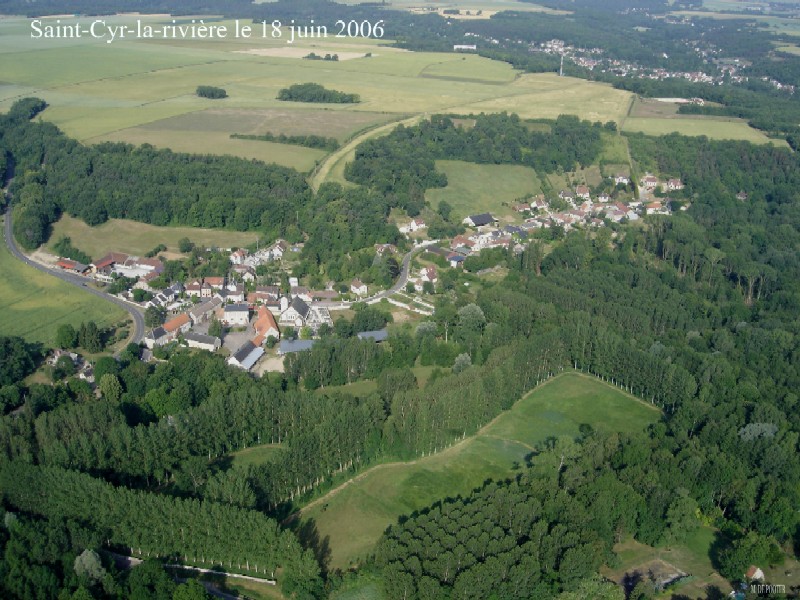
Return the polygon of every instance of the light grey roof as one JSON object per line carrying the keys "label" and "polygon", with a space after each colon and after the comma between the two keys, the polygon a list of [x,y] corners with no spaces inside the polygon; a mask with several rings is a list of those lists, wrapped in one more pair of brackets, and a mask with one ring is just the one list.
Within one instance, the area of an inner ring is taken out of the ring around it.
{"label": "light grey roof", "polygon": [[388,330],[384,328],[385,329],[371,331],[361,332],[357,334],[358,338],[363,340],[370,339],[376,342],[380,342],[384,341],[388,339]]}
{"label": "light grey roof", "polygon": [[279,353],[284,354],[309,350],[312,348],[316,340],[281,340],[279,348]]}

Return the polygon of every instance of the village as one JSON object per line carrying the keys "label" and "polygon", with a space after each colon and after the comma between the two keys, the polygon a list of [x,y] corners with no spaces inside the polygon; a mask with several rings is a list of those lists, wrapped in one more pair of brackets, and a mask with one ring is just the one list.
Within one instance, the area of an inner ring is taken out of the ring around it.
{"label": "village", "polygon": [[[331,312],[346,309],[358,302],[374,303],[383,300],[407,310],[432,316],[434,305],[422,297],[435,295],[440,282],[439,268],[462,269],[467,258],[495,248],[521,253],[531,235],[557,226],[566,231],[577,228],[595,228],[636,221],[646,215],[671,215],[674,201],[664,194],[684,190],[684,183],[678,178],[660,179],[648,173],[638,181],[638,197],[613,199],[607,192],[593,194],[586,184],[560,191],[557,198],[548,199],[542,194],[510,207],[523,222],[502,224],[492,213],[471,214],[461,221],[468,230],[448,240],[430,240],[426,235],[427,224],[420,216],[398,226],[399,231],[417,244],[409,255],[424,249],[427,257],[440,257],[439,266],[428,261],[412,261],[391,290],[378,289],[355,278],[347,284],[328,283],[324,289],[308,289],[295,277],[288,277],[288,286],[266,285],[256,272],[262,265],[276,265],[279,270],[289,271],[286,260],[303,247],[280,239],[265,247],[251,251],[244,248],[228,249],[228,271],[225,275],[195,278],[161,287],[150,286],[163,278],[164,263],[156,257],[139,257],[113,251],[88,265],[61,258],[54,264],[58,268],[89,277],[106,286],[123,281],[123,289],[113,291],[117,297],[147,310],[154,309],[164,315],[164,322],[145,333],[142,359],[152,360],[160,349],[174,342],[189,348],[226,353],[228,364],[249,371],[281,370],[283,356],[312,348],[323,327],[330,328],[335,324]],[[375,244],[376,257],[402,260],[401,251],[394,244]],[[386,330],[358,333],[359,337],[380,343],[389,337]],[[612,180],[619,190],[632,185],[628,175],[617,174]],[[255,367],[268,353],[272,359],[268,366]],[[688,209],[687,203],[677,203],[682,211]]]}

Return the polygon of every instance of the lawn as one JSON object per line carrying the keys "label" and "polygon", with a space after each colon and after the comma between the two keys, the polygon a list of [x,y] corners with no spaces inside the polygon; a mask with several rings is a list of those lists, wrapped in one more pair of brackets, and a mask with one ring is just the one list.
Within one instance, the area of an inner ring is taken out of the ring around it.
{"label": "lawn", "polygon": [[371,550],[385,529],[400,516],[417,510],[445,497],[468,493],[488,479],[501,479],[513,476],[516,467],[523,463],[534,445],[553,435],[576,435],[580,424],[587,423],[601,431],[637,431],[659,418],[659,412],[648,405],[592,377],[572,373],[560,376],[541,386],[516,403],[513,408],[485,427],[479,434],[437,454],[410,462],[379,465],[359,476],[350,484],[310,505],[302,514],[304,519],[313,519],[322,538],[329,537],[332,551],[330,568],[344,568],[363,559]]}
{"label": "lawn", "polygon": [[517,199],[530,194],[537,194],[541,192],[541,184],[535,171],[531,168],[517,165],[490,165],[478,164],[461,161],[436,161],[437,170],[444,172],[448,179],[448,185],[444,188],[429,189],[426,193],[426,198],[435,208],[441,200],[447,202],[454,208],[454,215],[460,219],[472,214],[487,212],[495,214],[513,214],[510,206]]}
{"label": "lawn", "polygon": [[31,342],[39,342],[52,347],[55,341],[55,333],[58,325],[69,323],[76,327],[85,321],[94,320],[101,328],[110,326],[126,319],[127,313],[113,304],[26,265],[14,258],[3,243],[0,249],[0,298],[0,309],[4,317],[0,320],[0,335],[20,336]]}
{"label": "lawn", "polygon": [[161,227],[128,220],[112,219],[97,227],[91,227],[81,220],[65,215],[54,225],[50,243],[54,243],[63,236],[70,237],[74,246],[90,255],[94,260],[111,251],[115,251],[138,255],[143,255],[160,244],[166,245],[169,252],[178,253],[178,241],[183,238],[188,238],[198,246],[207,247],[240,247],[255,243],[259,234],[247,232],[237,232],[186,227]]}

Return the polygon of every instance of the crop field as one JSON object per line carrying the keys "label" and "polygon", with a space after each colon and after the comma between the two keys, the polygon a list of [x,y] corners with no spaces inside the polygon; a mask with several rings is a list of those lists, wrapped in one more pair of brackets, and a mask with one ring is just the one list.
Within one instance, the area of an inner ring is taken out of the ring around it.
{"label": "crop field", "polygon": [[459,219],[475,213],[489,212],[500,214],[513,214],[510,205],[517,199],[529,194],[537,194],[541,192],[541,184],[535,171],[528,167],[513,165],[490,165],[478,164],[461,161],[436,161],[437,170],[445,173],[448,178],[448,185],[444,188],[429,189],[426,193],[426,199],[435,208],[440,201],[446,201],[454,208],[454,213]]}
{"label": "crop field", "polygon": [[24,264],[12,256],[3,241],[0,253],[0,307],[4,318],[0,319],[0,335],[20,336],[31,342],[40,342],[49,346],[54,345],[56,329],[60,324],[68,323],[77,326],[86,321],[93,320],[102,328],[115,324],[126,318],[127,314],[115,305],[56,278],[50,276]]}
{"label": "crop field", "polygon": [[70,237],[74,246],[88,254],[93,258],[99,258],[111,251],[115,251],[138,255],[143,255],[160,244],[166,245],[169,252],[178,253],[178,240],[188,238],[198,246],[207,247],[240,247],[255,243],[259,236],[255,233],[205,229],[188,227],[161,227],[127,220],[111,219],[98,227],[91,227],[80,220],[64,215],[54,226],[50,242],[55,243],[63,236]]}
{"label": "crop field", "polygon": [[[0,110],[6,110],[17,98],[35,94],[51,104],[41,117],[55,123],[70,135],[84,141],[118,140],[199,152],[218,152],[282,163],[307,171],[322,157],[319,151],[279,144],[228,139],[230,133],[248,133],[242,127],[347,138],[361,129],[414,114],[439,112],[472,113],[497,109],[518,112],[524,117],[554,117],[565,111],[594,120],[622,120],[631,95],[604,85],[546,74],[521,74],[509,65],[470,54],[410,52],[386,46],[383,40],[326,38],[296,40],[291,47],[295,56],[306,52],[357,53],[361,57],[339,61],[308,61],[286,55],[287,41],[257,38],[192,41],[118,40],[110,44],[86,38],[78,40],[32,40],[27,19],[0,19],[0,51],[7,65],[0,82]],[[276,100],[277,92],[286,85],[311,81],[362,96],[358,105],[314,105]],[[194,94],[198,84],[225,87],[229,97],[218,101],[199,98]],[[109,17],[110,24],[130,23],[132,17]],[[159,18],[147,17],[155,25]]]}
{"label": "crop field", "polygon": [[258,135],[268,133],[294,135],[322,135],[344,141],[360,130],[395,119],[396,115],[384,113],[322,109],[307,109],[303,108],[239,109],[212,108],[157,121],[140,126],[144,130],[162,130],[178,132],[190,131],[205,132],[231,132]]}
{"label": "crop field", "polygon": [[[559,11],[542,6],[517,0],[464,0],[444,2],[438,2],[434,0],[393,0],[391,4],[393,8],[417,9],[422,8],[436,8],[440,11],[449,8],[474,11],[479,10],[497,12],[505,10],[558,13],[562,13],[565,11]],[[340,0],[344,4],[360,4],[365,0]]]}
{"label": "crop field", "polygon": [[503,479],[512,476],[537,444],[554,435],[576,435],[580,424],[587,423],[602,431],[639,431],[659,418],[659,412],[652,407],[592,377],[571,373],[557,377],[526,396],[474,436],[434,455],[409,462],[379,465],[358,476],[354,480],[310,505],[301,513],[305,520],[313,519],[322,539],[328,536],[332,551],[330,568],[344,568],[364,558],[372,549],[386,527],[398,518],[442,498],[468,493],[488,479]]}
{"label": "crop field", "polygon": [[212,108],[161,119],[135,127],[124,129],[89,139],[88,142],[111,141],[122,141],[137,144],[148,143],[158,147],[169,147],[175,151],[196,152],[198,148],[213,148],[213,152],[277,163],[304,172],[309,171],[327,155],[326,151],[294,145],[254,140],[230,138],[232,133],[257,135],[267,133],[293,135],[322,135],[343,141],[360,131],[396,118],[393,114],[356,111],[308,109],[299,108],[287,109],[238,109]]}

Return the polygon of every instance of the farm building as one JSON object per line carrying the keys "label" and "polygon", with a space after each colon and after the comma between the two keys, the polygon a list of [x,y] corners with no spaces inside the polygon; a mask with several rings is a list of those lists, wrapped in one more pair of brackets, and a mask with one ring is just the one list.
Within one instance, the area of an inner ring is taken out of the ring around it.
{"label": "farm building", "polygon": [[244,370],[249,371],[261,357],[264,353],[264,350],[260,347],[256,347],[252,342],[248,340],[227,360],[228,364]]}
{"label": "farm building", "polygon": [[213,352],[220,348],[221,344],[221,340],[217,337],[200,334],[193,332],[189,332],[184,335],[184,338],[187,343],[188,347],[201,349]]}

